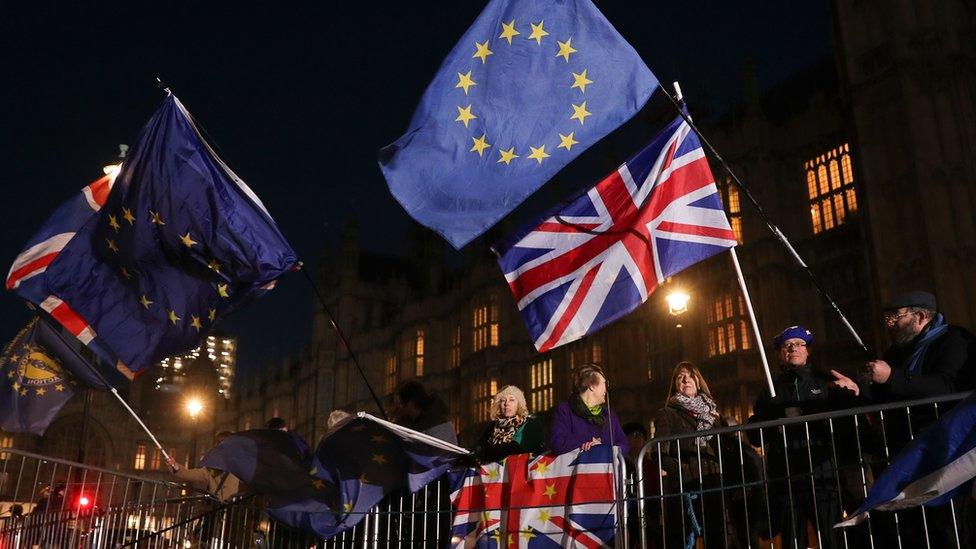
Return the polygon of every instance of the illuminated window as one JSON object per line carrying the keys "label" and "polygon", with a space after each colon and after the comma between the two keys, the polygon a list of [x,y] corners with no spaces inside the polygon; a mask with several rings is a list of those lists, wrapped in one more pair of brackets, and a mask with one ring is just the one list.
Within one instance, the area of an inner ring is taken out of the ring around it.
{"label": "illuminated window", "polygon": [[389,354],[386,359],[385,370],[385,392],[388,394],[392,394],[395,390],[398,379],[397,357],[393,354]]}
{"label": "illuminated window", "polygon": [[475,383],[473,390],[473,415],[476,422],[482,422],[487,421],[490,417],[492,399],[497,390],[497,381],[493,379]]}
{"label": "illuminated window", "polygon": [[134,469],[139,470],[145,469],[146,461],[146,448],[145,444],[141,443],[137,444],[134,462]]}
{"label": "illuminated window", "polygon": [[148,467],[152,470],[156,470],[160,469],[161,461],[161,453],[158,448],[152,450],[150,462],[150,467]]}
{"label": "illuminated window", "polygon": [[740,190],[736,185],[731,176],[727,176],[718,184],[726,214],[736,239],[739,244],[743,244],[742,225],[742,218],[740,198]]}
{"label": "illuminated window", "polygon": [[553,406],[554,387],[553,380],[553,362],[551,358],[530,365],[530,411],[534,413],[542,412],[547,410]]}
{"label": "illuminated window", "polygon": [[844,223],[849,215],[857,211],[857,202],[849,144],[845,143],[804,163],[810,208],[812,227],[815,234],[831,229]]}
{"label": "illuminated window", "polygon": [[591,346],[591,361],[598,365],[602,365],[602,343],[598,340],[593,340]]}
{"label": "illuminated window", "polygon": [[724,293],[715,298],[706,309],[707,335],[707,353],[709,357],[750,349],[751,346],[743,296],[730,293]]}
{"label": "illuminated window", "polygon": [[402,349],[402,358],[405,368],[409,368],[410,363],[414,365],[415,375],[421,377],[424,375],[425,333],[424,329],[417,329],[412,336],[403,342]]}
{"label": "illuminated window", "polygon": [[425,347],[425,333],[423,329],[418,329],[416,333],[415,343],[416,359],[416,376],[420,377],[424,375]]}
{"label": "illuminated window", "polygon": [[472,350],[475,352],[482,350],[489,346],[499,346],[499,340],[498,305],[492,296],[488,303],[475,307],[472,316],[473,337]]}
{"label": "illuminated window", "polygon": [[[0,448],[14,448],[14,441],[13,437],[9,436],[2,436],[0,439]],[[11,454],[4,452],[0,454],[0,460],[5,460],[9,458]]]}
{"label": "illuminated window", "polygon": [[461,358],[461,325],[456,325],[452,331],[451,342],[451,368],[457,368],[460,366]]}

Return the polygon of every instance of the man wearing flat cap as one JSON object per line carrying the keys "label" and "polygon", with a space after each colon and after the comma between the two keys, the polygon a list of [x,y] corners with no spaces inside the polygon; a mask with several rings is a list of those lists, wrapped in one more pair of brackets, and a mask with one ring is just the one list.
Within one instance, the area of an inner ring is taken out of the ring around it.
{"label": "man wearing flat cap", "polygon": [[892,343],[884,354],[884,358],[867,363],[862,374],[863,378],[872,382],[872,398],[884,402],[925,398],[972,389],[976,370],[976,337],[966,329],[948,324],[938,308],[935,296],[925,291],[912,291],[895,297],[886,304],[882,318]]}
{"label": "man wearing flat cap", "polygon": [[[819,524],[821,547],[840,547],[839,534],[830,527],[843,516],[838,492],[837,465],[833,461],[835,446],[826,422],[796,424],[786,427],[785,439],[774,429],[765,429],[766,456],[770,477],[776,480],[770,482],[769,496],[773,501],[771,506],[773,529],[782,531],[783,545],[809,547],[807,522],[816,529]],[[860,389],[857,383],[832,369],[829,374],[812,370],[809,361],[814,334],[802,326],[790,326],[775,337],[772,343],[776,350],[781,372],[774,381],[776,397],[771,397],[767,388],[757,397],[750,423],[794,417],[848,408],[856,405]],[[756,446],[760,445],[759,429],[746,432],[750,442]],[[837,452],[838,459],[845,462],[852,459],[841,450]],[[835,427],[847,431],[847,425],[835,421]],[[791,481],[778,480],[793,477]]]}

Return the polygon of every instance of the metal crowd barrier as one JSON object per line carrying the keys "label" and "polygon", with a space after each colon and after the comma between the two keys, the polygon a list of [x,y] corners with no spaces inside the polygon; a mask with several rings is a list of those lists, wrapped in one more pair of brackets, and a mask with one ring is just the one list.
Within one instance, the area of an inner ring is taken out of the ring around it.
{"label": "metal crowd barrier", "polygon": [[637,496],[637,523],[629,526],[629,537],[642,547],[686,547],[693,540],[705,547],[756,548],[760,547],[803,548],[973,547],[976,517],[972,495],[963,493],[945,506],[873,513],[866,522],[844,530],[832,527],[859,507],[874,479],[915,435],[967,394],[954,395],[768,421],[651,439],[640,452],[630,486]]}
{"label": "metal crowd barrier", "polygon": [[[792,548],[813,547],[873,548],[970,547],[976,542],[976,502],[966,493],[941,508],[910,509],[893,513],[875,513],[864,523],[848,529],[831,528],[859,506],[876,476],[914,435],[965,395],[951,396],[797,417],[652,439],[643,447],[619,494],[617,547],[669,548],[674,547]],[[369,511],[357,526],[326,541],[268,519],[259,496],[245,496],[231,503],[221,503],[176,484],[73,463],[6,448],[0,459],[0,549],[17,548],[297,548],[448,547],[453,517],[446,478],[413,493],[394,494]],[[64,497],[45,498],[43,487],[64,487]]]}

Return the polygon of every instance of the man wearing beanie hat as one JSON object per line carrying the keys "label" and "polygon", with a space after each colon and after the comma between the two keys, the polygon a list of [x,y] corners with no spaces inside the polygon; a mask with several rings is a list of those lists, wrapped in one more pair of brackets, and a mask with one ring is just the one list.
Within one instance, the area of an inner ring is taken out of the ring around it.
{"label": "man wearing beanie hat", "polygon": [[873,398],[883,402],[924,398],[972,389],[976,372],[976,337],[966,329],[948,324],[938,309],[935,296],[925,291],[912,291],[900,295],[886,303],[882,317],[892,344],[886,351],[882,360],[875,360],[867,363],[862,374],[863,378],[873,383],[871,393]]}
{"label": "man wearing beanie hat", "polygon": [[[802,463],[805,471],[809,463],[811,477],[798,476],[795,480],[770,483],[770,497],[779,500],[772,507],[782,515],[777,517],[781,525],[784,545],[793,546],[794,541],[807,548],[807,521],[816,529],[819,523],[822,547],[840,546],[838,533],[830,527],[842,517],[837,490],[836,465],[832,463],[833,449],[830,431],[823,422],[806,425],[802,424],[786,428],[786,445],[780,436],[767,435],[764,439],[771,478],[784,478],[789,476],[788,464]],[[776,397],[771,397],[767,388],[761,392],[754,405],[754,413],[749,422],[773,420],[848,408],[855,405],[861,388],[855,382],[833,370],[828,374],[811,370],[809,362],[810,348],[814,341],[813,334],[802,326],[789,326],[772,340],[782,371],[774,381]],[[749,430],[748,435],[752,445],[760,446],[759,430]]]}

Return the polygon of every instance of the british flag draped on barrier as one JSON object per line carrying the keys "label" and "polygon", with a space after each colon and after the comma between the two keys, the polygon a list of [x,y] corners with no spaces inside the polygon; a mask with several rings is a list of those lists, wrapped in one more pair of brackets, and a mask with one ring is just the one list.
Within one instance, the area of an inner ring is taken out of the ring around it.
{"label": "british flag draped on barrier", "polygon": [[720,196],[699,139],[681,117],[674,120],[645,147],[592,189],[532,229],[495,246],[499,261],[537,350],[543,352],[590,334],[637,308],[665,279],[696,263],[736,245],[736,239],[722,207]]}
{"label": "british flag draped on barrier", "polygon": [[612,460],[620,458],[618,450],[608,445],[599,445],[587,451],[576,450],[557,456],[545,454],[533,458],[530,454],[514,455],[499,463],[490,463],[464,472],[452,494],[452,501],[455,511],[451,545],[455,548],[481,548],[522,547],[530,548],[561,547],[595,548],[612,546],[615,532],[616,514]]}

